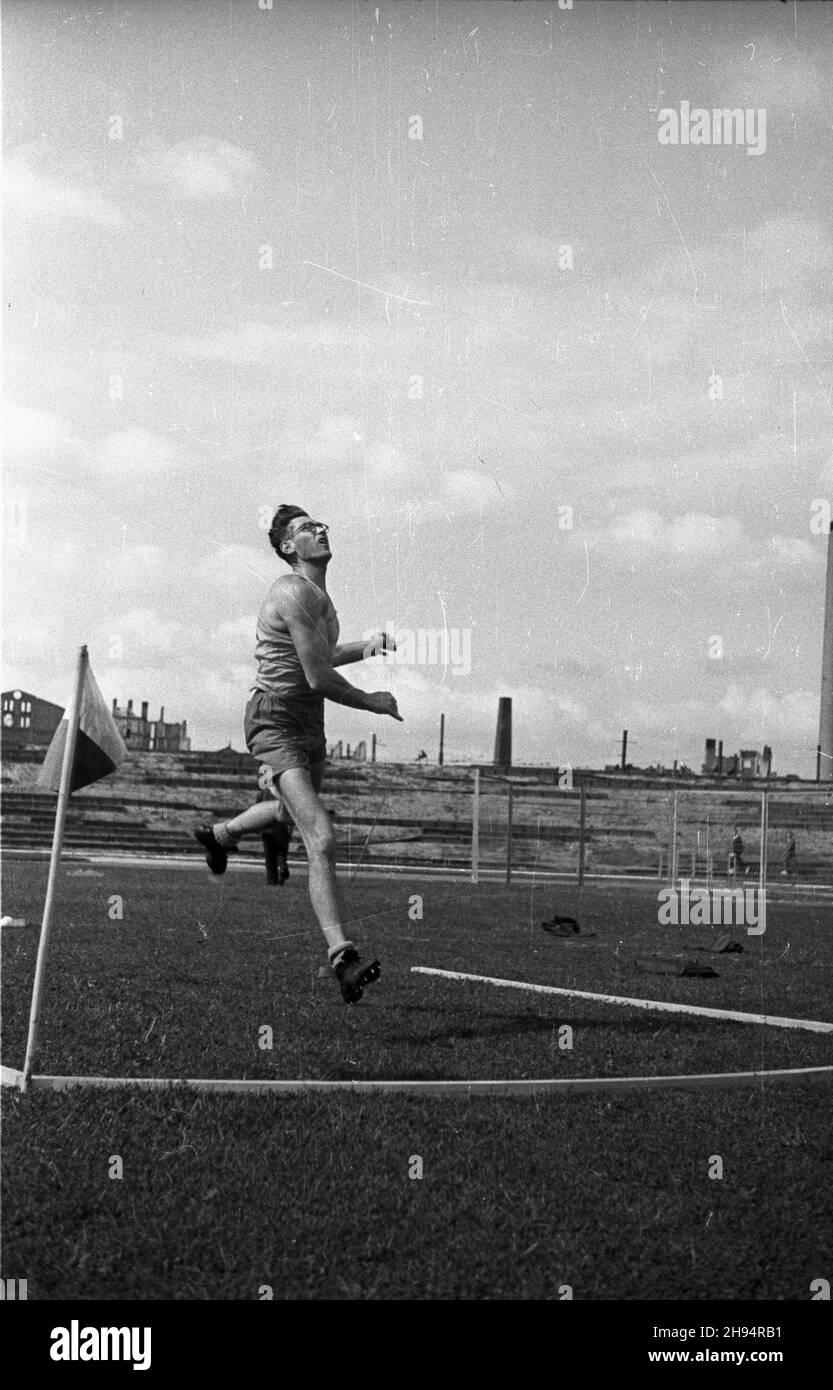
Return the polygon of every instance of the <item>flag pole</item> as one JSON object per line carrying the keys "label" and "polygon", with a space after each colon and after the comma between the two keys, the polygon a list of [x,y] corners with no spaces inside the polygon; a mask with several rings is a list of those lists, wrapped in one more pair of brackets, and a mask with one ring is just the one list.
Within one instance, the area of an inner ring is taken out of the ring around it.
{"label": "flag pole", "polygon": [[26,1053],[20,1089],[26,1091],[33,1063],[54,900],[74,763],[82,693],[88,661],[88,650],[85,644],[79,651],[75,683],[67,718],[67,729],[47,887],[38,950],[30,1014]]}

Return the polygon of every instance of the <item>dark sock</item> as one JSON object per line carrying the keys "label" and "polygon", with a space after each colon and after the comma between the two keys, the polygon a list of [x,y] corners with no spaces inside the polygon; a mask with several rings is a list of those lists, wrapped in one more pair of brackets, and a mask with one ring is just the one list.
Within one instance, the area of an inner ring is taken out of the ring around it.
{"label": "dark sock", "polygon": [[262,837],[267,883],[271,885],[278,885],[278,859],[273,834],[265,833]]}
{"label": "dark sock", "polygon": [[285,822],[277,821],[273,830],[273,833],[278,855],[285,858],[287,854],[291,837],[292,827]]}
{"label": "dark sock", "polygon": [[352,941],[347,940],[341,944],[328,950],[328,958],[331,966],[334,968],[338,965],[342,956],[348,952],[355,953],[356,949]]}

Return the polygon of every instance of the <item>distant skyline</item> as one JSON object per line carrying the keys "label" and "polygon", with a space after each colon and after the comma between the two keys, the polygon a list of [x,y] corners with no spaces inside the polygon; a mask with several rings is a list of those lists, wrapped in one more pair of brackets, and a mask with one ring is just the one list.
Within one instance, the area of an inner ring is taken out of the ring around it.
{"label": "distant skyline", "polygon": [[[618,761],[624,727],[632,763],[701,766],[706,737],[723,738],[725,752],[771,744],[776,771],[815,775],[827,534],[819,519],[833,498],[830,121],[833,99],[831,7],[813,3],[507,3],[485,0],[377,4],[250,0],[102,0],[96,4],[4,3],[4,690],[22,688],[64,705],[78,646],[85,641],[102,694],[186,720],[195,748],[243,747],[242,712],[253,673],[254,617],[269,581],[286,571],[265,538],[272,509],[291,501],[332,526],[329,584],[346,641],[392,623],[414,656],[349,667],[351,682],[396,693],[404,724],[328,705],[328,742],[378,739],[380,759],[435,758],[442,711],[448,760],[491,759],[498,697],[511,696],[517,762],[599,766]],[[447,630],[449,661],[430,659]]]}

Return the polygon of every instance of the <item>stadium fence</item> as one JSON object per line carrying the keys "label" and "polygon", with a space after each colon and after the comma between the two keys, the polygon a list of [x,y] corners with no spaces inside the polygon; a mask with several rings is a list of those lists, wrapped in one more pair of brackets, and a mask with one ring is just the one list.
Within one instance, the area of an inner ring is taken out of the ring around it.
{"label": "stadium fence", "polygon": [[657,881],[675,887],[684,879],[702,886],[738,887],[742,884],[799,892],[833,889],[833,788],[823,784],[759,787],[630,785],[614,778],[582,776],[571,785],[547,784],[522,777],[475,770],[472,781],[472,876],[503,874],[508,884],[518,874],[572,878],[579,882],[609,878]]}

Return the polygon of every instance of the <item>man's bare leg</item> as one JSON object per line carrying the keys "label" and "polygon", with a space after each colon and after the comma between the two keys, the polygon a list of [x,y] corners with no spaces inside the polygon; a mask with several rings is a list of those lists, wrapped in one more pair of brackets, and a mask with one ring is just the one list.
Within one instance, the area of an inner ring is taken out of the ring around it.
{"label": "man's bare leg", "polygon": [[282,820],[286,823],[291,823],[292,817],[284,808],[281,801],[277,800],[273,802],[262,802],[254,804],[239,815],[228,821],[215,826],[215,831],[221,844],[225,844],[227,836],[233,844],[245,836],[273,828],[276,821]]}
{"label": "man's bare leg", "polygon": [[281,803],[298,828],[307,850],[309,889],[312,905],[326,940],[331,962],[349,945],[343,931],[344,909],[336,874],[336,840],[331,821],[319,795],[324,769],[323,761],[309,769],[299,767],[288,770],[280,775]]}
{"label": "man's bare leg", "polygon": [[[246,834],[260,833],[263,841],[267,882],[273,885],[282,885],[290,878],[287,858],[293,823],[291,815],[276,788],[273,799],[260,801],[243,813],[227,822],[215,824],[212,828],[218,843],[226,849],[233,849]],[[249,815],[250,811],[258,812],[257,816]]]}
{"label": "man's bare leg", "polygon": [[338,978],[343,999],[349,1004],[359,1002],[366,986],[380,977],[379,960],[362,963],[354,944],[346,938],[343,930],[344,910],[336,875],[336,841],[330,818],[319,796],[324,770],[323,761],[308,769],[297,766],[280,774],[280,799],[273,803],[258,803],[225,825],[218,826],[218,839],[211,827],[203,827],[196,837],[209,848],[208,862],[214,873],[224,871],[227,851],[243,833],[252,833],[267,824],[296,822],[307,850],[309,891],[313,908],[327,943],[329,960]]}
{"label": "man's bare leg", "polygon": [[[277,820],[274,824],[271,838],[274,846],[276,860],[275,875],[275,882],[281,887],[290,877],[287,859],[294,821],[282,798],[279,798],[279,811]],[[313,783],[317,791],[320,791],[324,767],[322,761],[317,785],[315,780],[314,769],[311,769]]]}
{"label": "man's bare leg", "polygon": [[300,831],[307,851],[310,899],[332,956],[347,944],[342,927],[344,911],[335,871],[336,842],[330,818],[319,797],[325,766],[323,760],[309,769],[301,767],[289,769],[279,776],[279,794],[274,801],[257,803],[227,822],[212,827],[218,843],[225,848],[233,848],[243,836],[274,830],[276,824],[288,826],[294,821]]}
{"label": "man's bare leg", "polygon": [[240,839],[247,835],[260,834],[264,839],[264,849],[268,838],[274,840],[273,850],[278,860],[275,878],[271,876],[269,870],[270,855],[267,855],[267,876],[272,882],[283,883],[289,876],[286,860],[292,825],[292,817],[276,788],[273,798],[260,800],[239,815],[226,822],[217,822],[212,825],[205,824],[195,830],[195,837],[208,851],[207,861],[213,873],[220,874],[225,872],[228,853],[236,849]]}
{"label": "man's bare leg", "polygon": [[280,775],[280,795],[303,837],[307,852],[310,895],[313,907],[327,942],[329,960],[339,981],[342,997],[347,1004],[354,1004],[362,998],[365,987],[379,978],[381,969],[378,960],[362,963],[354,944],[346,939],[343,928],[344,911],[336,874],[336,841],[330,818],[319,797],[324,762],[309,770],[302,768],[290,769]]}

